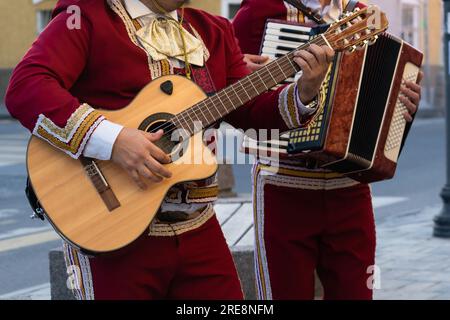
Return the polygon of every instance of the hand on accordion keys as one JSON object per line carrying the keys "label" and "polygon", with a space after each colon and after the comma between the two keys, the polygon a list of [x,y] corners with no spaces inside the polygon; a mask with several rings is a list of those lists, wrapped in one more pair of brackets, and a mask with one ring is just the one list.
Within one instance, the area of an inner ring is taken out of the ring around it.
{"label": "hand on accordion keys", "polygon": [[298,64],[302,71],[302,75],[298,81],[299,99],[305,105],[309,104],[318,94],[321,86],[326,76],[330,64],[333,60],[334,56],[334,50],[327,46],[320,46],[313,44],[306,50],[302,50],[296,51],[294,61]]}
{"label": "hand on accordion keys", "polygon": [[422,71],[420,71],[418,77],[417,83],[410,81],[406,81],[402,84],[401,89],[401,93],[404,95],[400,95],[399,100],[405,105],[408,110],[404,115],[407,122],[412,122],[413,116],[416,112],[418,108],[420,102],[421,96],[421,88],[420,84],[422,80],[424,75]]}

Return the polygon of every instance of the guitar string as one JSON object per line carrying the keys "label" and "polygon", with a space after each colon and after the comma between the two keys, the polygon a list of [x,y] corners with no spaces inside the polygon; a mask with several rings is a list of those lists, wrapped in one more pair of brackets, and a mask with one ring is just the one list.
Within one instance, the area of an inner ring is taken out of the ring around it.
{"label": "guitar string", "polygon": [[[229,112],[225,107],[223,110],[218,109],[217,104],[213,102],[213,98],[217,100],[223,105],[220,95],[226,94],[231,106],[232,108],[238,101],[243,104],[238,95],[246,91],[246,95],[250,98],[247,102],[258,96],[260,91],[271,89],[266,86],[266,82],[270,80],[275,80],[275,85],[281,82],[274,79],[272,73],[275,71],[280,71],[284,73],[283,69],[290,66],[294,67],[290,57],[287,56],[294,53],[290,52],[272,63],[266,66],[266,70],[259,70],[263,75],[252,73],[228,87],[221,90],[213,96],[201,101],[169,119],[168,121],[153,130],[156,131],[172,127],[171,122],[177,122],[182,128],[172,128],[163,135],[163,137],[167,136],[175,130],[180,129],[190,130],[184,126],[190,127],[193,123],[189,123],[187,118],[188,116],[192,122],[192,116],[199,120],[198,115],[201,114],[206,121],[207,119],[208,125],[218,120],[216,118],[222,118],[222,111]],[[250,82],[257,94],[255,97],[250,97],[247,90],[243,85],[243,81],[249,81],[251,77],[255,78],[256,74],[260,79],[259,84],[257,84]],[[213,115],[210,111],[214,108],[217,115],[210,120],[208,118],[203,111],[206,109]],[[226,90],[233,90],[233,94],[238,98],[229,98]],[[239,84],[241,85],[242,89],[234,90],[234,87]],[[315,41],[317,45],[326,44],[322,41]],[[300,46],[297,50],[314,42],[312,40],[310,43]],[[289,78],[284,74],[282,75],[286,78]]]}

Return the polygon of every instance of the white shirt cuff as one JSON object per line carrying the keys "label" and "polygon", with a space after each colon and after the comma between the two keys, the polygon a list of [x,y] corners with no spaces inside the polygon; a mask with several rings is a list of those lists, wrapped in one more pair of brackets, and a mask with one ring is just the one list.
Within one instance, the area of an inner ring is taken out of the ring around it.
{"label": "white shirt cuff", "polygon": [[113,146],[120,132],[123,128],[123,126],[114,123],[107,120],[103,120],[97,127],[93,132],[84,149],[83,154],[85,157],[94,158],[100,160],[110,160],[111,158]]}

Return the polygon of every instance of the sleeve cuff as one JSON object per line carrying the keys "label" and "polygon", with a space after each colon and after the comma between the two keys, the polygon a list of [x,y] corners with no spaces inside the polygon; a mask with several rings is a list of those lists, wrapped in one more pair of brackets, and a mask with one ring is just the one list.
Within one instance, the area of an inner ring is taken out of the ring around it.
{"label": "sleeve cuff", "polygon": [[123,128],[123,126],[114,123],[107,120],[103,120],[97,127],[93,132],[85,147],[83,154],[86,157],[94,158],[100,160],[110,160],[111,158],[113,146],[119,134]]}
{"label": "sleeve cuff", "polygon": [[83,152],[88,141],[95,130],[105,119],[101,114],[87,104],[83,104],[76,109],[67,120],[65,127],[60,127],[44,114],[40,114],[33,130],[34,135],[46,141],[58,149],[64,152],[76,160]]}
{"label": "sleeve cuff", "polygon": [[304,105],[301,100],[300,98],[297,84],[295,84],[295,90],[294,88],[296,100],[296,105],[300,115],[301,119],[308,118],[314,114],[317,110],[317,104],[314,100],[314,102],[309,104],[310,105]]}
{"label": "sleeve cuff", "polygon": [[296,83],[294,83],[288,86],[287,86],[280,92],[278,105],[280,113],[288,128],[293,129],[301,127],[303,118],[308,118],[316,112],[317,108],[312,108],[303,104],[300,100]]}

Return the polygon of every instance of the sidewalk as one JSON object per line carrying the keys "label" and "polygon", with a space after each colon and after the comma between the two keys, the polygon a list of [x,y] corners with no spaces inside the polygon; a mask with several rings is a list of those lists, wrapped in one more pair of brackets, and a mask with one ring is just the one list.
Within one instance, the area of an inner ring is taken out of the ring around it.
{"label": "sidewalk", "polygon": [[[375,299],[388,300],[418,300],[423,299],[427,300],[450,299],[450,240],[440,239],[432,237],[433,217],[439,213],[440,207],[433,207],[419,213],[396,216],[378,225],[377,230],[377,266],[380,271],[380,288],[375,291]],[[227,201],[217,204],[218,217],[221,222],[228,242],[231,248],[242,245],[247,245],[253,240],[250,236],[253,231],[251,224],[251,206],[248,198],[242,198],[235,201]],[[18,291],[7,296],[1,296],[0,299],[31,299],[35,300],[50,299],[50,284],[44,284],[25,290]],[[242,219],[246,222],[243,224],[237,222]]]}
{"label": "sidewalk", "polygon": [[377,227],[377,265],[380,269],[381,283],[381,289],[375,291],[375,299],[427,300],[450,299],[450,239],[441,239],[432,237],[433,219],[440,211],[440,206],[424,210],[415,214],[400,216],[390,219]]}

